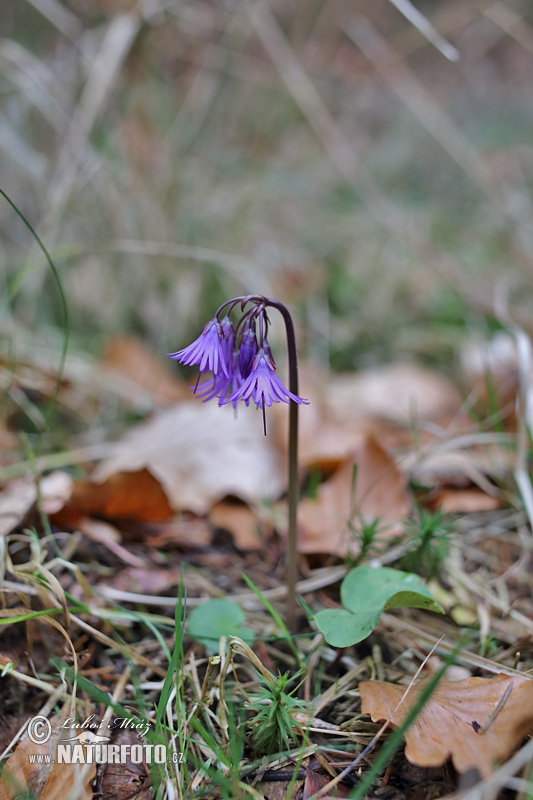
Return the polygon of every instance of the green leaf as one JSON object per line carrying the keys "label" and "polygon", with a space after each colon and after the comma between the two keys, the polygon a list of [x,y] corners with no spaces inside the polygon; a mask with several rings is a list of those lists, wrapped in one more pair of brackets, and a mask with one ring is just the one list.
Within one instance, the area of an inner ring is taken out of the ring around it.
{"label": "green leaf", "polygon": [[212,599],[192,610],[189,622],[189,633],[194,639],[214,652],[218,651],[220,637],[238,636],[246,642],[252,644],[255,635],[251,629],[242,625],[244,618],[244,613],[240,606],[230,600],[220,599]]}
{"label": "green leaf", "polygon": [[314,618],[319,629],[324,635],[327,642],[335,647],[347,647],[362,640],[368,636],[378,624],[381,613],[379,610],[371,620],[368,614],[355,614],[344,609],[326,609],[315,614]]}
{"label": "green leaf", "polygon": [[396,607],[410,607],[423,608],[443,614],[443,609],[432,597],[427,588],[419,576],[393,569],[362,566],[351,570],[341,584],[341,600],[345,609],[329,609],[318,612],[314,617],[316,624],[329,644],[339,647],[349,646],[365,639],[376,627],[384,610]]}

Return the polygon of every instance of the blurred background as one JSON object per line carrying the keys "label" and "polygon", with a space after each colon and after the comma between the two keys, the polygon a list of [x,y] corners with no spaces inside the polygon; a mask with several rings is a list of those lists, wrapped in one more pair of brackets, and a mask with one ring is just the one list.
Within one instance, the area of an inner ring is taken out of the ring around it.
{"label": "blurred background", "polygon": [[[71,353],[98,355],[114,333],[134,334],[160,354],[186,346],[224,298],[245,292],[262,292],[286,302],[297,318],[302,359],[340,372],[413,358],[452,373],[458,346],[471,334],[485,336],[511,318],[530,329],[533,262],[532,190],[533,186],[533,6],[524,0],[417,0],[416,7],[399,0],[2,0],[0,55],[0,185],[38,231],[54,259],[70,309]],[[32,237],[2,197],[0,201],[3,358],[57,362],[63,339],[63,313],[56,281]]]}

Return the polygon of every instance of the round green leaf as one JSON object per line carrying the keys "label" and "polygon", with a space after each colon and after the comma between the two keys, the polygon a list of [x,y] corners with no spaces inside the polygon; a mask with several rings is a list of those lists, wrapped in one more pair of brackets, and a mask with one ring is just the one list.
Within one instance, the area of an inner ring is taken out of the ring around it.
{"label": "round green leaf", "polygon": [[379,612],[373,620],[366,614],[355,614],[344,609],[325,609],[314,615],[314,619],[319,629],[324,635],[327,642],[335,647],[346,647],[363,640],[369,635],[379,622]]}
{"label": "round green leaf", "polygon": [[415,607],[443,613],[441,606],[434,600],[420,577],[416,575],[389,568],[375,568],[368,566],[354,568],[345,578],[341,586],[341,600],[346,609],[329,609],[317,613],[314,618],[320,631],[324,634],[327,642],[333,646],[344,647],[357,643],[367,637],[377,625],[384,610],[396,607]]}
{"label": "round green leaf", "polygon": [[362,613],[368,610],[375,611],[378,607],[382,611],[388,608],[404,606],[427,608],[434,611],[442,612],[442,608],[434,601],[422,579],[417,575],[390,568],[374,568],[370,566],[360,566],[350,571],[343,581],[341,588],[341,601],[346,608],[355,613]]}
{"label": "round green leaf", "polygon": [[194,639],[214,652],[218,651],[220,637],[238,636],[248,643],[252,643],[254,639],[253,631],[249,628],[242,625],[244,618],[244,613],[240,606],[230,600],[220,599],[212,599],[192,610],[189,621],[189,632]]}

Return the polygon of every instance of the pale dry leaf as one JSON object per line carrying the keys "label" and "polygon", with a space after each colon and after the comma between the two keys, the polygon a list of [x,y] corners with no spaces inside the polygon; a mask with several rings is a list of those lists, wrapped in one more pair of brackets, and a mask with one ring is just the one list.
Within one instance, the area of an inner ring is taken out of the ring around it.
{"label": "pale dry leaf", "polygon": [[334,469],[340,465],[355,449],[369,432],[369,421],[365,419],[349,422],[328,419],[327,410],[320,395],[320,388],[316,385],[307,386],[305,396],[310,402],[310,406],[305,408],[305,413],[301,413],[299,419],[299,463],[306,468]]}
{"label": "pale dry leaf", "polygon": [[365,436],[373,435],[387,448],[412,447],[414,425],[418,445],[431,443],[440,431],[444,431],[450,426],[456,435],[459,424],[463,430],[465,423],[463,417],[458,414],[460,403],[458,392],[447,379],[427,369],[408,364],[399,364],[347,375],[331,376],[310,368],[303,369],[304,394],[312,403],[300,417],[300,462],[306,466],[328,469],[337,467],[360,443]]}
{"label": "pale dry leaf", "polygon": [[[12,480],[4,489],[0,495],[0,536],[8,534],[15,527],[20,524],[31,510],[37,500],[37,487],[35,481],[31,476]],[[67,473],[56,471],[40,480],[40,492],[44,510],[48,515],[64,505],[70,496],[73,480]]]}
{"label": "pale dry leaf", "polygon": [[[300,503],[298,514],[299,532],[298,549],[304,553],[334,553],[344,557],[349,551],[353,556],[358,553],[359,547],[355,534],[350,528],[350,522],[356,530],[362,521],[368,522],[380,518],[379,538],[387,537],[398,533],[398,524],[409,512],[411,505],[404,476],[400,472],[391,458],[373,436],[365,438],[349,459],[327,480],[319,486],[316,498],[304,498]],[[353,491],[354,468],[356,464],[355,486]]]}
{"label": "pale dry leaf", "polygon": [[465,489],[455,489],[451,488],[444,488],[432,497],[432,505],[437,508],[446,513],[454,514],[459,513],[472,513],[496,510],[502,507],[503,501],[498,497],[492,496],[477,487]]}
{"label": "pale dry leaf", "polygon": [[459,441],[456,446],[454,440],[436,445],[418,453],[413,453],[405,457],[402,462],[402,469],[412,480],[425,484],[462,483],[464,489],[472,483],[490,496],[499,497],[499,491],[493,483],[500,481],[510,474],[514,465],[515,455],[510,448],[491,442],[477,444],[474,436],[468,446],[462,446]]}
{"label": "pale dry leaf", "polygon": [[[525,677],[513,677],[500,673],[494,678],[475,677],[455,682],[442,681],[407,732],[405,755],[411,763],[424,767],[440,766],[451,756],[455,767],[460,773],[476,768],[484,778],[500,763],[506,759],[528,734],[533,732],[533,680]],[[359,685],[363,713],[371,715],[373,721],[389,721],[395,728],[400,725],[420,695],[429,679],[425,679],[412,687],[401,704],[407,688],[382,681],[367,681]]]}
{"label": "pale dry leaf", "polygon": [[[346,459],[369,431],[369,421],[365,418],[350,422],[331,419],[326,404],[325,394],[330,378],[323,370],[304,364],[300,370],[301,385],[300,394],[310,402],[299,414],[299,446],[298,450],[299,464],[304,467],[318,467],[324,469],[333,469]],[[277,438],[280,449],[286,448],[286,409],[282,408],[271,409],[276,418],[274,434]]]}
{"label": "pale dry leaf", "polygon": [[21,478],[12,481],[6,486],[0,495],[0,536],[4,536],[9,533],[21,522],[31,509],[36,499],[37,494],[35,484],[32,478]]}
{"label": "pale dry leaf", "polygon": [[[276,498],[283,486],[274,449],[268,439],[264,437],[260,416],[242,413],[236,417],[232,408],[193,402],[188,402],[164,411],[152,419],[132,429],[118,445],[114,455],[98,466],[93,475],[93,487],[101,486],[119,473],[123,476],[145,469],[159,482],[172,509],[176,511],[187,509],[199,514],[206,514],[213,503],[231,493],[250,503],[263,498]],[[161,519],[144,515],[143,519]]]}
{"label": "pale dry leaf", "polygon": [[434,420],[460,408],[461,403],[458,391],[448,379],[429,369],[411,363],[399,363],[348,375],[333,376],[328,380],[326,403],[329,414],[333,419],[348,422],[364,417],[380,417],[410,424],[417,420]]}

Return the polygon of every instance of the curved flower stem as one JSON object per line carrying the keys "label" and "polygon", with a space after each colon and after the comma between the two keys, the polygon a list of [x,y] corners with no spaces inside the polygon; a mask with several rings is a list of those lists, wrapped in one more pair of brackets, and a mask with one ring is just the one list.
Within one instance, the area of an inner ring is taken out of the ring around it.
{"label": "curved flower stem", "polygon": [[[298,404],[291,401],[289,407],[288,460],[288,477],[289,483],[288,502],[289,506],[288,515],[287,583],[288,587],[287,608],[287,627],[294,632],[296,621],[297,543],[297,508],[299,491],[298,482]],[[279,302],[265,297],[265,305],[277,309],[281,314],[285,322],[288,353],[289,381],[289,391],[298,396],[298,373],[296,340],[293,320],[286,306]]]}
{"label": "curved flower stem", "polygon": [[[297,463],[298,447],[298,404],[291,401],[289,407],[288,456],[288,478],[289,482],[288,503],[288,529],[287,574],[288,597],[287,602],[287,627],[294,632],[296,621],[297,543],[297,508],[299,491]],[[296,340],[293,320],[286,306],[280,302],[260,295],[248,295],[233,298],[222,304],[215,313],[216,320],[227,307],[229,315],[240,301],[243,312],[246,305],[252,301],[257,307],[246,313],[238,325],[247,317],[259,316],[261,347],[263,338],[263,322],[269,323],[267,319],[263,320],[261,314],[267,306],[279,310],[285,322],[288,354],[289,378],[289,391],[298,397],[298,373]],[[263,415],[265,410],[263,404]]]}

